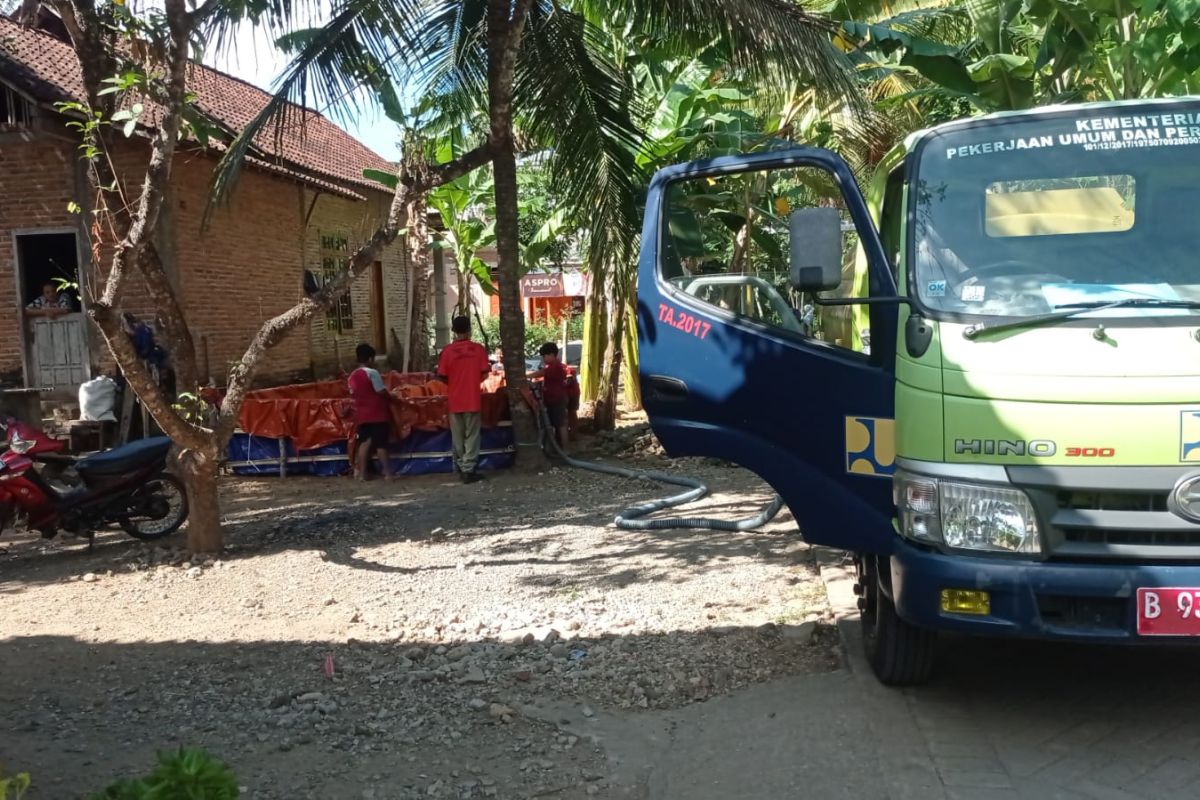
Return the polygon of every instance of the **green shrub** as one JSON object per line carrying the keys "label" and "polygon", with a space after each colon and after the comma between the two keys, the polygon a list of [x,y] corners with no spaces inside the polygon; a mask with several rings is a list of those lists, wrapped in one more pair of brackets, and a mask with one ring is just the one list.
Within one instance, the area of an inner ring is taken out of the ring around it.
{"label": "green shrub", "polygon": [[3,770],[0,770],[0,800],[20,800],[31,784],[31,780],[28,773],[20,773],[10,776],[6,776]]}
{"label": "green shrub", "polygon": [[239,793],[238,783],[234,775],[225,765],[202,750],[186,750],[182,748],[175,752],[159,753],[159,763],[149,775],[143,778],[119,780],[94,796],[91,800],[237,800]]}
{"label": "green shrub", "polygon": [[[526,322],[524,340],[524,352],[527,357],[535,356],[543,343],[550,341],[561,343],[562,333],[561,323],[553,325],[537,322],[532,323]],[[491,351],[500,345],[499,320],[497,316],[483,318],[483,327],[481,328],[477,319],[473,324],[473,338],[487,346]],[[568,340],[581,340],[583,333],[583,316],[579,315],[572,318],[568,323]]]}

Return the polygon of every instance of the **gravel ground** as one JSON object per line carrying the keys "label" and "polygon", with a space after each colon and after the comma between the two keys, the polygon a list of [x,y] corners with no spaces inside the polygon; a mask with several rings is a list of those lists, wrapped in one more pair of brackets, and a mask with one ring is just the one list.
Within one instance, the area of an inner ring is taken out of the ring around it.
{"label": "gravel ground", "polygon": [[[625,532],[610,525],[614,512],[664,492],[653,484],[555,467],[540,475],[498,474],[469,487],[441,475],[356,485],[347,479],[227,480],[224,485],[228,550],[218,559],[191,559],[178,540],[151,547],[113,533],[98,537],[92,554],[79,542],[9,535],[0,563],[0,709],[0,762],[34,774],[34,798],[84,797],[117,775],[143,772],[162,747],[203,746],[233,766],[250,798],[562,798],[636,796],[637,789],[614,780],[601,745],[535,708],[568,706],[586,718],[596,713],[642,714],[697,702],[780,676],[833,669],[840,663],[827,600],[811,558],[786,511],[760,533]],[[707,480],[713,492],[696,510],[728,518],[753,512],[770,498],[765,486],[743,470],[689,460],[668,467]],[[618,454],[624,463],[663,468],[639,429],[602,440],[589,457]]]}

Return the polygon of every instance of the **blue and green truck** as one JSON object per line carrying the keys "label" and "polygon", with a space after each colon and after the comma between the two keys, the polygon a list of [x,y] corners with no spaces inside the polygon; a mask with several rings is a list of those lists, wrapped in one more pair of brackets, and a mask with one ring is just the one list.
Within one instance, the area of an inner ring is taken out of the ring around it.
{"label": "blue and green truck", "polygon": [[925,681],[932,671],[937,632],[1101,642],[1180,642],[1200,637],[1200,98],[1053,107],[956,121],[914,134],[881,161],[862,190],[845,160],[827,149],[788,146],[672,166],[655,176],[648,196],[638,280],[639,365],[644,401],[654,431],[671,456],[709,456],[737,462],[761,475],[785,500],[807,541],[853,552],[868,660],[882,682],[899,685]]}

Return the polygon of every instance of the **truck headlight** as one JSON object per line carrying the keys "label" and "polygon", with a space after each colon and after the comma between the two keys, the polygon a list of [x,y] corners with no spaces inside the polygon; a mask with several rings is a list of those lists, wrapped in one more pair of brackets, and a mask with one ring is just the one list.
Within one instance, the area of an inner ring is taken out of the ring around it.
{"label": "truck headlight", "polygon": [[1018,489],[940,480],[897,473],[896,482],[896,503],[899,511],[901,534],[918,541],[944,544],[955,549],[1009,553],[1036,554],[1041,552],[1039,532],[1033,507],[1025,493]]}

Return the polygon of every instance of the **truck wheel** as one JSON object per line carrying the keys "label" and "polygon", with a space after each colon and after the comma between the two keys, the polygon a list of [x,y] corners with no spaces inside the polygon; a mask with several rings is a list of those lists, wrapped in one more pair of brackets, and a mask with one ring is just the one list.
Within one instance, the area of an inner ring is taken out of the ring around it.
{"label": "truck wheel", "polygon": [[883,581],[890,583],[890,571],[885,560],[877,556],[858,556],[860,596],[859,602],[866,656],[880,683],[891,686],[907,686],[920,685],[928,681],[934,665],[936,634],[932,631],[909,624],[898,616],[893,602],[885,591]]}

